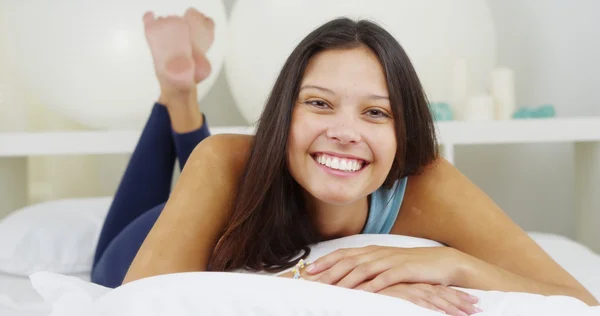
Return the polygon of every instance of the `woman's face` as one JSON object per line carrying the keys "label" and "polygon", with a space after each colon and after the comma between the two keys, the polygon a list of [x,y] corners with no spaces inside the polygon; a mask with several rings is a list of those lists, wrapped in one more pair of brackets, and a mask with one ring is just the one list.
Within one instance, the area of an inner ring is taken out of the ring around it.
{"label": "woman's face", "polygon": [[309,63],[301,83],[299,95],[294,107],[288,143],[288,166],[291,174],[300,185],[313,197],[328,204],[343,205],[355,202],[378,189],[384,182],[390,170],[395,157],[397,146],[392,112],[384,72],[376,56],[368,48],[360,47],[355,49],[339,50],[328,50],[315,55]]}

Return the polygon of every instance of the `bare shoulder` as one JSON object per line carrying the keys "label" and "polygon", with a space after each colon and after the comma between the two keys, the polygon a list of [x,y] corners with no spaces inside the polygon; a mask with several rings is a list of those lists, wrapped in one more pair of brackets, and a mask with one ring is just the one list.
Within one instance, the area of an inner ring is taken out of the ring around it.
{"label": "bare shoulder", "polygon": [[255,137],[251,135],[239,134],[217,134],[210,136],[201,142],[197,147],[210,147],[217,150],[223,150],[244,149],[249,149]]}
{"label": "bare shoulder", "polygon": [[246,165],[254,138],[252,135],[234,134],[217,134],[204,139],[195,149],[190,156],[185,168],[195,168],[209,162],[216,167],[221,166],[236,172],[241,172]]}
{"label": "bare shoulder", "polygon": [[125,279],[125,283],[138,279],[161,274],[194,271],[202,271],[206,269],[212,253],[217,242],[230,219],[233,206],[232,202],[248,158],[252,142],[252,136],[238,135],[215,135],[204,140],[197,145],[187,162],[161,214],[146,238],[133,261]]}

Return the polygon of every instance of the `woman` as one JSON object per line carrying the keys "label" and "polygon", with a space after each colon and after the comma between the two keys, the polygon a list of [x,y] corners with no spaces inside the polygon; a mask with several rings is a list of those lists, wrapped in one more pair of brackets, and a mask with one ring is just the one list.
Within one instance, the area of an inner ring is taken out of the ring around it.
{"label": "woman", "polygon": [[[288,57],[268,99],[255,136],[233,135],[208,136],[207,125],[195,102],[194,87],[211,71],[204,55],[212,40],[212,21],[192,9],[182,18],[155,19],[150,13],[145,18],[147,35],[162,91],[125,174],[108,215],[97,250],[92,280],[110,287],[153,275],[189,271],[226,271],[245,269],[277,272],[296,265],[298,255],[305,258],[307,246],[320,241],[362,233],[399,234],[436,240],[450,247],[404,249],[378,246],[340,250],[321,258],[301,272],[306,279],[400,297],[429,308],[457,315],[478,313],[473,305],[477,300],[447,286],[574,296],[589,304],[598,304],[591,294],[556,263],[494,204],[491,200],[437,153],[433,122],[423,90],[409,59],[399,44],[387,31],[368,21],[334,20],[311,32]],[[184,169],[172,193],[168,192],[175,155]]]}

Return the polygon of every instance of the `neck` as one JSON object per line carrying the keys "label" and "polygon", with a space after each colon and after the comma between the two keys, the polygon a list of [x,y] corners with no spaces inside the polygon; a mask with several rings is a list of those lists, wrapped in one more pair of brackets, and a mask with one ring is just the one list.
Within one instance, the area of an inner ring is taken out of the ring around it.
{"label": "neck", "polygon": [[329,204],[316,200],[312,196],[307,199],[308,211],[312,221],[320,235],[327,240],[353,235],[361,233],[365,225],[368,215],[369,206],[368,198],[361,199],[351,204],[345,205],[335,205]]}

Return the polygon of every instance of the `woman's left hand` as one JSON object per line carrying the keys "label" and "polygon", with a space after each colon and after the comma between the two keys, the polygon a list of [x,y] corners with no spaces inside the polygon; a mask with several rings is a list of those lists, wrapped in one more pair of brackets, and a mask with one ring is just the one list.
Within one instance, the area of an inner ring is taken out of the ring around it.
{"label": "woman's left hand", "polygon": [[340,249],[320,258],[306,268],[303,278],[313,281],[348,288],[353,288],[373,292],[377,292],[398,283],[423,283],[435,285],[452,285],[460,264],[459,252],[448,247],[405,248],[377,246],[368,246],[361,248]]}

